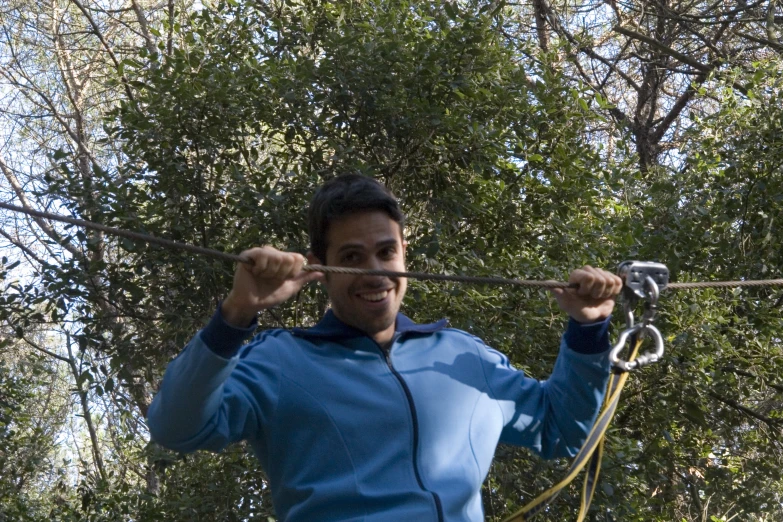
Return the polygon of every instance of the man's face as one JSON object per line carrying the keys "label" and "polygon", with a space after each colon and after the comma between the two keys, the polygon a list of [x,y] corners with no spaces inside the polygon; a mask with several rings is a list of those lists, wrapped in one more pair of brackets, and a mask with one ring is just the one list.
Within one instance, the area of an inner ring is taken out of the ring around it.
{"label": "man's face", "polygon": [[[407,244],[403,241],[399,224],[382,211],[369,211],[349,215],[331,222],[327,236],[326,264],[331,266],[367,269],[380,269],[400,272],[405,271],[405,252]],[[407,287],[407,278],[396,279],[380,276],[361,276],[338,274],[326,274],[326,287],[335,315],[345,323],[365,332],[383,346],[393,338],[396,317]]]}

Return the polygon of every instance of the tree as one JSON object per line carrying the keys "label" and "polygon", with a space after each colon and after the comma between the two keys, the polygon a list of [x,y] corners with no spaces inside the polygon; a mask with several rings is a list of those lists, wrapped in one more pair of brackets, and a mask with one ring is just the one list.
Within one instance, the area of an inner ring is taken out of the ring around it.
{"label": "tree", "polygon": [[[564,54],[564,67],[594,91],[599,109],[611,117],[614,125],[602,127],[604,139],[619,131],[632,139],[640,170],[644,172],[660,164],[675,165],[679,162],[676,152],[684,140],[694,116],[704,116],[716,110],[715,99],[697,95],[700,89],[712,90],[714,79],[731,77],[736,69],[750,70],[754,61],[778,55],[783,49],[779,26],[783,21],[783,7],[776,1],[742,2],[724,5],[718,2],[589,2],[575,9],[564,3],[536,0],[531,4],[540,47],[545,51],[556,49]],[[741,80],[732,85],[740,90],[745,89]]]}
{"label": "tree", "polygon": [[[123,159],[120,151],[104,138],[102,118],[121,96],[133,100],[133,90],[123,60],[136,53],[137,44],[147,49],[157,49],[150,23],[168,18],[170,27],[176,22],[175,2],[155,11],[134,0],[127,9],[109,10],[100,4],[77,1],[36,2],[0,2],[3,35],[0,50],[0,82],[3,147],[0,151],[0,179],[3,196],[29,208],[50,208],[93,218],[93,191],[62,191],[58,172],[63,164],[79,181],[73,188],[91,185],[93,176],[107,175]],[[50,365],[63,365],[76,390],[77,403],[88,433],[87,452],[80,454],[79,465],[84,480],[79,493],[72,486],[70,477],[43,477],[35,487],[43,489],[58,485],[65,493],[56,501],[67,503],[78,494],[84,504],[95,484],[106,487],[115,470],[104,462],[115,447],[120,477],[128,470],[128,433],[139,432],[140,416],[119,423],[120,412],[131,406],[143,410],[149,398],[143,384],[132,378],[134,371],[126,366],[127,378],[109,364],[99,350],[122,325],[107,294],[107,278],[100,264],[111,257],[110,246],[101,235],[75,231],[38,219],[32,220],[4,213],[1,234],[4,255],[8,245],[25,263],[18,283],[8,286],[4,302],[14,307],[2,309],[3,329],[8,325],[27,348],[19,352],[21,361],[35,362],[44,355]],[[37,342],[32,332],[42,332],[61,341],[56,347]],[[90,322],[97,315],[102,323],[95,337],[91,337]],[[30,516],[45,516],[51,503],[37,506]],[[95,411],[105,405],[108,394],[111,416],[95,415]],[[26,382],[15,366],[12,386]],[[171,33],[161,38],[162,47],[171,46]],[[127,447],[118,449],[120,440]]]}
{"label": "tree", "polygon": [[[229,252],[264,243],[301,252],[307,249],[303,211],[317,184],[341,171],[358,171],[387,182],[400,197],[409,216],[409,265],[416,270],[559,279],[581,263],[609,267],[624,259],[658,259],[668,264],[675,280],[769,277],[782,269],[776,219],[780,212],[780,88],[776,41],[777,2],[755,3],[709,13],[707,4],[595,4],[576,12],[537,0],[529,6],[472,2],[219,2],[195,8],[172,3],[156,8],[137,3],[115,11],[73,0],[59,4],[3,3],[3,114],[8,141],[0,156],[5,199]],[[264,475],[240,445],[220,455],[175,455],[148,443],[143,413],[165,365],[208,318],[230,285],[232,268],[221,262],[3,213],[3,247],[22,262],[0,299],[0,319],[14,336],[19,360],[68,378],[73,408],[85,419],[77,430],[79,473],[76,479],[39,460],[33,466],[56,471],[30,482],[56,489],[57,497],[26,506],[28,519],[101,520],[216,518],[230,520],[272,515]],[[668,342],[666,360],[633,375],[609,439],[602,483],[590,516],[595,520],[678,520],[779,518],[780,493],[779,294],[763,289],[664,295],[658,322]],[[448,316],[454,325],[480,335],[536,378],[548,375],[563,320],[545,294],[522,290],[411,282],[405,312],[421,322]],[[521,450],[502,447],[484,491],[488,519],[498,520],[560,478],[566,461],[543,462]],[[287,305],[261,316],[262,328],[312,325],[328,304],[315,286]],[[9,396],[4,426],[28,422],[18,412],[44,392],[17,366],[7,366],[0,389]],[[576,489],[568,489],[541,519],[568,520],[576,512]],[[30,439],[8,438],[15,448],[32,446]]]}

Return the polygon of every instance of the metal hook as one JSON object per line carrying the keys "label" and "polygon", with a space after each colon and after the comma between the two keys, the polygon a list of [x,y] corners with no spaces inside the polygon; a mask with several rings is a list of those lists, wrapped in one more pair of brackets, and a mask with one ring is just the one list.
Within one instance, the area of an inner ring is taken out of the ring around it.
{"label": "metal hook", "polygon": [[[619,272],[625,281],[623,296],[626,321],[626,328],[620,335],[617,343],[610,353],[610,359],[613,366],[623,371],[630,371],[658,361],[663,356],[664,348],[662,335],[652,324],[656,311],[661,288],[666,286],[668,282],[668,270],[663,264],[633,261],[627,261],[620,265]],[[627,361],[620,359],[620,354],[630,336],[636,334],[640,339],[650,332],[655,346],[654,351],[642,354],[632,361]],[[644,310],[641,323],[635,324],[633,310],[640,299],[644,299]]]}
{"label": "metal hook", "polygon": [[[652,363],[654,363],[661,359],[664,353],[664,347],[662,335],[659,330],[653,325],[646,325],[639,323],[633,327],[625,330],[621,333],[617,343],[610,353],[610,360],[613,366],[623,371],[631,371]],[[650,332],[655,348],[654,352],[647,352],[639,356],[632,361],[627,361],[620,359],[619,355],[631,335],[643,332]]]}

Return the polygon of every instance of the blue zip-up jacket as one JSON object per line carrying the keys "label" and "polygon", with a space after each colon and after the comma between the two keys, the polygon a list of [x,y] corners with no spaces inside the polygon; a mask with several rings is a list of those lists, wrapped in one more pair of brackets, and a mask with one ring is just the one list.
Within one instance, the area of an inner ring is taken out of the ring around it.
{"label": "blue zip-up jacket", "polygon": [[218,451],[233,441],[248,440],[269,477],[275,510],[282,521],[473,521],[484,520],[480,491],[499,441],[529,447],[546,458],[576,454],[598,414],[609,373],[607,321],[585,326],[571,321],[563,339],[553,373],[547,381],[534,380],[511,367],[507,358],[466,332],[446,327],[445,321],[420,325],[399,314],[393,344],[386,353],[366,334],[342,323],[330,310],[315,328],[265,331],[239,350],[242,339],[253,331],[229,327],[218,313],[169,366],[147,417],[152,438],[165,447],[184,452],[206,449]]}

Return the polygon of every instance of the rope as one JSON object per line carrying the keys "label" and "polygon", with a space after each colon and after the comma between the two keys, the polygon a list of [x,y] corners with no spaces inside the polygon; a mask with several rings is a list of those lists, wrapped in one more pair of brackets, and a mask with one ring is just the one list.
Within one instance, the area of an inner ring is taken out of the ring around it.
{"label": "rope", "polygon": [[550,288],[577,288],[579,285],[554,281],[524,280],[495,277],[486,277],[440,274],[436,274],[416,272],[399,272],[380,270],[373,270],[315,265],[305,265],[302,270],[309,271],[316,271],[328,273],[359,275],[370,275],[428,280],[443,281],[452,281],[477,284],[512,285],[527,287]]}
{"label": "rope", "polygon": [[[526,521],[543,511],[576,476],[587,465],[587,470],[578,520],[584,520],[596,487],[603,453],[604,436],[619,402],[619,396],[629,374],[625,372],[621,374],[613,374],[610,380],[603,410],[592,429],[584,445],[574,460],[565,478],[506,519],[504,522],[519,522]],[[0,202],[0,208],[29,215],[35,217],[58,221],[170,249],[181,250],[221,260],[253,264],[252,259],[212,249],[160,238],[153,235],[111,227],[84,220],[16,206]],[[399,272],[316,265],[305,265],[302,270],[337,274],[368,275],[427,280],[499,285],[514,285],[533,288],[570,288],[578,285],[553,281],[525,280],[496,277],[484,277],[414,272]],[[683,289],[783,286],[783,279],[764,280],[669,283],[666,288],[674,290]],[[638,339],[633,345],[632,358],[636,356],[640,343]]]}
{"label": "rope", "polygon": [[[586,516],[597,485],[603,454],[605,435],[618,406],[620,395],[630,375],[630,372],[612,372],[608,383],[602,410],[589,433],[582,447],[573,460],[564,478],[560,481],[505,519],[502,522],[526,522],[543,512],[548,505],[572,482],[581,471],[587,467],[577,522],[582,522]],[[634,336],[631,342],[631,352],[629,356],[629,361],[634,360],[638,353],[642,340]]]}
{"label": "rope", "polygon": [[769,280],[755,280],[735,281],[695,282],[669,283],[665,288],[674,290],[683,289],[721,288],[746,287],[777,286],[783,286],[783,279],[771,279]]}
{"label": "rope", "polygon": [[140,233],[108,226],[84,220],[16,206],[0,202],[0,208],[4,208],[12,211],[26,214],[36,217],[73,224],[81,227],[100,231],[126,238],[160,246],[165,248],[182,250],[205,256],[233,262],[247,262],[248,260],[240,256],[216,250],[178,242],[157,237],[150,234]]}
{"label": "rope", "polygon": [[[104,225],[85,220],[17,206],[0,201],[0,208],[37,217],[66,223],[170,249],[181,250],[221,260],[253,264],[251,259],[234,254],[157,237],[151,234],[136,232]],[[534,280],[525,280],[508,278],[424,273],[420,272],[397,272],[381,270],[372,270],[316,265],[305,265],[302,270],[329,273],[359,275],[368,275],[438,281],[450,281],[477,284],[502,285],[512,285],[533,288],[575,288],[576,285],[563,282]],[[776,286],[783,286],[783,279],[704,282],[669,283],[666,288],[674,290],[683,289]]]}

